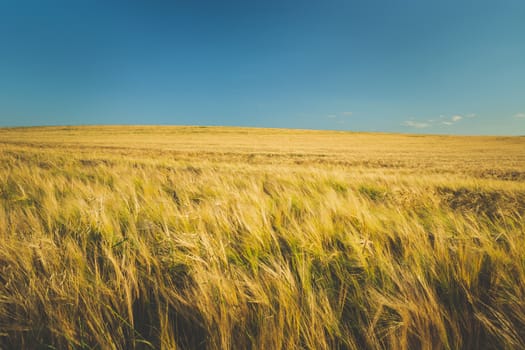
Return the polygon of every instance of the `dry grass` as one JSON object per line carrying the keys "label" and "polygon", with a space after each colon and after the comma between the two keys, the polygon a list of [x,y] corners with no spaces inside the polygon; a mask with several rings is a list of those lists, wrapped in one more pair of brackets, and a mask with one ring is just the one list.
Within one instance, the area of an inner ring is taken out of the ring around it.
{"label": "dry grass", "polygon": [[291,349],[299,348],[318,349],[524,349],[525,343],[525,138],[422,136],[231,128],[165,127],[71,127],[57,128],[0,129],[0,348],[122,349],[126,348]]}

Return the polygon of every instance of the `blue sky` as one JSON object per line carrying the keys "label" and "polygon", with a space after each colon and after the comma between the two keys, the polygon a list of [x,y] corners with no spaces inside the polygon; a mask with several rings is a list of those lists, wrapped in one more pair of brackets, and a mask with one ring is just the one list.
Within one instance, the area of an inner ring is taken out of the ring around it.
{"label": "blue sky", "polygon": [[433,0],[363,1],[318,0],[214,1],[194,0],[178,1],[156,0],[99,1],[95,0],[0,0],[0,125],[143,124],[230,125],[399,132],[470,134],[525,134],[525,0],[465,1]]}

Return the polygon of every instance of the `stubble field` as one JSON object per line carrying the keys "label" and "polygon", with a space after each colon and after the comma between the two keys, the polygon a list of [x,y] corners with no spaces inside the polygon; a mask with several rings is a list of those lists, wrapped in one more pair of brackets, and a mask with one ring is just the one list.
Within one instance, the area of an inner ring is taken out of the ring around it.
{"label": "stubble field", "polygon": [[60,127],[0,129],[0,348],[45,349],[197,349],[525,349],[525,137],[465,137],[377,134],[319,131],[206,127]]}

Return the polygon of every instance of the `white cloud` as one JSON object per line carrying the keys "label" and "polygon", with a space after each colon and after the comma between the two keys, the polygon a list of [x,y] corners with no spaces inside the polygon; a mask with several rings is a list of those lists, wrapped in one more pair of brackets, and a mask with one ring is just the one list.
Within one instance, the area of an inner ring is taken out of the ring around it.
{"label": "white cloud", "polygon": [[349,111],[343,111],[345,112],[341,112],[329,114],[325,115],[325,118],[336,120],[337,118],[337,122],[341,123],[345,123],[344,122],[342,119],[346,118],[351,117],[353,113]]}
{"label": "white cloud", "polygon": [[514,118],[519,119],[525,119],[525,113],[518,113],[514,115]]}
{"label": "white cloud", "polygon": [[440,115],[440,124],[448,126],[453,125],[458,122],[464,118],[462,115],[453,115],[453,116],[449,118],[444,115]]}
{"label": "white cloud", "polygon": [[[466,118],[474,118],[478,115],[472,113],[465,115],[459,115],[459,114],[449,117],[445,115],[441,115],[437,118],[429,119],[422,121],[418,121],[411,119],[403,122],[402,125],[414,128],[426,128],[436,126],[446,127],[451,126],[457,123]],[[517,115],[514,117],[520,118],[525,118],[525,113],[518,113],[519,117]]]}
{"label": "white cloud", "polygon": [[406,126],[414,128],[418,128],[418,129],[430,127],[432,125],[428,122],[421,122],[410,120],[403,122],[403,125]]}

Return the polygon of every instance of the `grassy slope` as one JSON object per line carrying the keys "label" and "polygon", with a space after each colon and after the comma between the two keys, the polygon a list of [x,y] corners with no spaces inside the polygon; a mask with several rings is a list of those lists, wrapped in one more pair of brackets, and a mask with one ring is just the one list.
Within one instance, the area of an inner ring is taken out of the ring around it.
{"label": "grassy slope", "polygon": [[525,348],[525,138],[424,136],[234,128],[168,127],[60,127],[48,128],[0,129],[0,286],[0,348],[30,348],[52,346],[59,348],[287,348]]}

